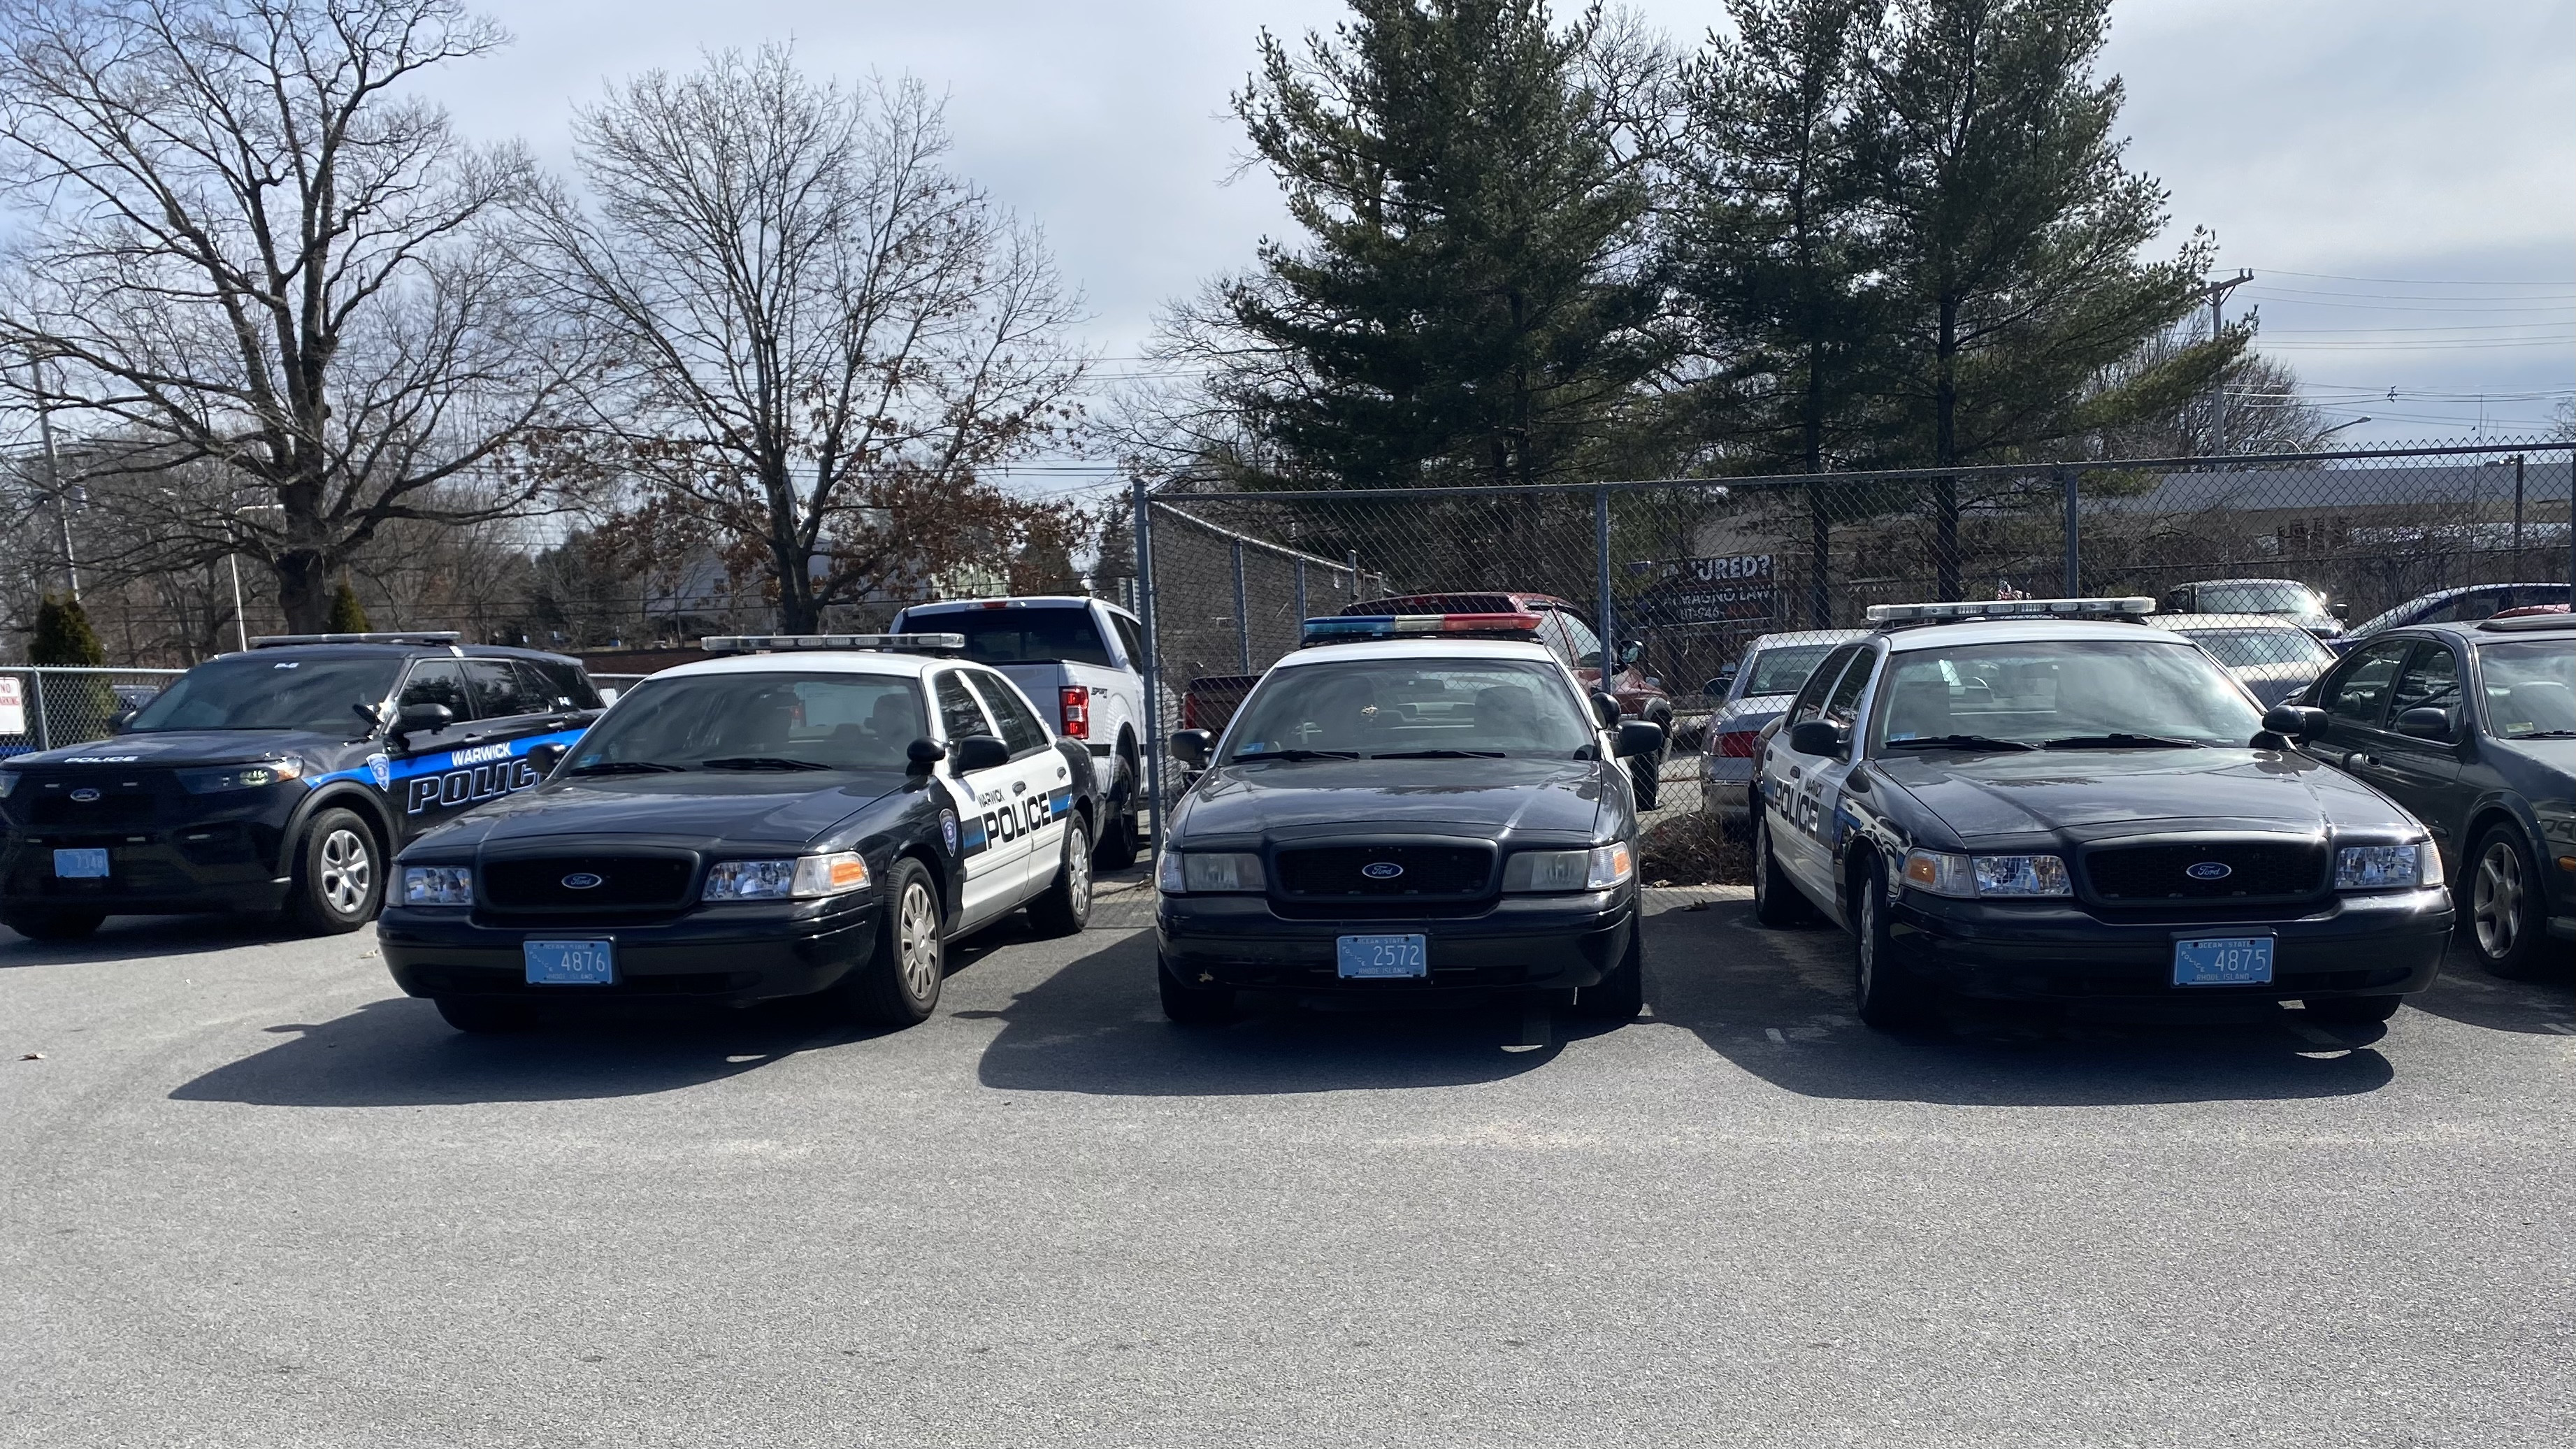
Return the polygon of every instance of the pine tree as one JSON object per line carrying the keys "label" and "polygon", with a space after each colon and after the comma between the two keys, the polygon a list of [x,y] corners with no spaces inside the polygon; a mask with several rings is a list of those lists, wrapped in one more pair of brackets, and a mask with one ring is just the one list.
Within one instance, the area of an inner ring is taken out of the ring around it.
{"label": "pine tree", "polygon": [[363,633],[371,630],[372,626],[348,576],[344,574],[332,599],[326,630],[333,633]]}
{"label": "pine tree", "polygon": [[107,664],[105,653],[78,599],[47,594],[40,601],[29,646],[29,663],[40,667],[99,668]]}

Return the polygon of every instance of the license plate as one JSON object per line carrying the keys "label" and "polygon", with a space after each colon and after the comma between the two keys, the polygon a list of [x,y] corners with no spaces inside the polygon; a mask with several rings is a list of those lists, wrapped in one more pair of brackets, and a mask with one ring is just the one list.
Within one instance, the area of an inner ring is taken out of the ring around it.
{"label": "license plate", "polygon": [[615,980],[612,943],[606,940],[529,940],[524,943],[526,982],[532,985],[571,985],[612,984]]}
{"label": "license plate", "polygon": [[53,853],[54,876],[65,879],[104,879],[110,875],[109,850],[102,848],[57,849]]}
{"label": "license plate", "polygon": [[1426,936],[1416,935],[1342,936],[1337,938],[1337,970],[1340,977],[1346,979],[1386,979],[1423,978],[1428,976]]}
{"label": "license plate", "polygon": [[2174,944],[2173,983],[2177,986],[2239,985],[2271,984],[2273,977],[2273,937],[2253,938],[2206,938],[2178,939]]}

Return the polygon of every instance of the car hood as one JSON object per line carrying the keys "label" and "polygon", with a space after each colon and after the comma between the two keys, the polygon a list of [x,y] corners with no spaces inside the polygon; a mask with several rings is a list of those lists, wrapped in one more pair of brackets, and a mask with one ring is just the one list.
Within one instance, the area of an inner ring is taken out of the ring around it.
{"label": "car hood", "polygon": [[2232,748],[2066,751],[1980,755],[1931,754],[1880,760],[1874,768],[1940,818],[1965,843],[2014,835],[2065,834],[2086,839],[2130,832],[2132,827],[2317,831],[2329,828],[2412,829],[2412,822],[2397,807],[2355,779],[2296,752]]}
{"label": "car hood", "polygon": [[245,762],[274,757],[335,758],[365,743],[329,733],[279,730],[195,730],[128,733],[61,748],[12,756],[5,761],[10,768],[37,768],[99,764],[132,765],[154,768]]}
{"label": "car hood", "polygon": [[1366,829],[1411,826],[1464,826],[1481,833],[1556,832],[1591,837],[1604,822],[1604,763],[1584,760],[1444,760],[1274,761],[1231,764],[1210,771],[1189,793],[1175,820],[1175,832],[1195,836],[1258,835],[1266,831],[1318,826]]}
{"label": "car hood", "polygon": [[2516,739],[2489,735],[2485,743],[2505,755],[2555,773],[2562,777],[2576,777],[2576,738]]}
{"label": "car hood", "polygon": [[558,779],[492,803],[422,837],[415,848],[515,847],[567,836],[653,838],[696,845],[803,846],[906,783],[900,771],[849,771],[826,776],[689,773],[675,775]]}

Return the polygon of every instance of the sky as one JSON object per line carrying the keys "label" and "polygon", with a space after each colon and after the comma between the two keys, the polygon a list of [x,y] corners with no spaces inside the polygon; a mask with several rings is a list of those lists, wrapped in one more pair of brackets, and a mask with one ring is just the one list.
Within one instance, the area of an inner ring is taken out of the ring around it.
{"label": "sky", "polygon": [[[2124,79],[2130,164],[2168,187],[2174,243],[2200,225],[2218,236],[2220,274],[2255,273],[2226,300],[2229,319],[2257,312],[2263,349],[2291,364],[2334,422],[2355,421],[2336,441],[2356,446],[2536,434],[2576,385],[2576,0],[2117,0],[2103,69]],[[1244,144],[1227,102],[1252,69],[1260,29],[1291,35],[1334,23],[1345,11],[1327,0],[726,0],[513,0],[487,6],[516,36],[506,52],[448,70],[432,87],[471,136],[524,139],[549,166],[569,169],[568,119],[615,77],[695,64],[702,50],[791,39],[809,71],[842,76],[914,74],[947,99],[956,168],[1047,234],[1065,275],[1085,293],[1104,378],[1132,375],[1158,306],[1248,262],[1260,237],[1290,234],[1276,189],[1262,172],[1240,173]],[[1694,42],[1723,20],[1722,0],[1639,0],[1630,7],[1677,41]],[[1077,488],[1089,469],[1051,462],[1023,475],[1026,487]]]}

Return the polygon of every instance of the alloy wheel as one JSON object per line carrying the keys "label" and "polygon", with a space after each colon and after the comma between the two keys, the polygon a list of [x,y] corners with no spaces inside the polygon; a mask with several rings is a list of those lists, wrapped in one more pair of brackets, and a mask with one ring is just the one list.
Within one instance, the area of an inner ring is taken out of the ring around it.
{"label": "alloy wheel", "polygon": [[927,999],[939,985],[941,960],[935,913],[927,886],[917,879],[908,883],[899,906],[898,939],[903,980],[906,990],[917,1000]]}
{"label": "alloy wheel", "polygon": [[1861,889],[1855,914],[1857,978],[1857,996],[1863,1002],[1870,1001],[1875,989],[1876,917],[1879,907],[1875,883],[1865,883]]}
{"label": "alloy wheel", "polygon": [[354,915],[362,909],[369,895],[372,881],[372,861],[367,842],[357,831],[344,828],[334,830],[323,840],[320,852],[318,881],[322,896],[333,911],[343,916]]}
{"label": "alloy wheel", "polygon": [[1067,900],[1077,915],[1087,912],[1092,888],[1091,843],[1077,830],[1072,831],[1064,867],[1067,877]]}
{"label": "alloy wheel", "polygon": [[2507,841],[2496,840],[2479,861],[2472,891],[2472,921],[2480,949],[2490,960],[2510,957],[2520,940],[2524,891],[2519,855]]}

